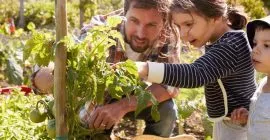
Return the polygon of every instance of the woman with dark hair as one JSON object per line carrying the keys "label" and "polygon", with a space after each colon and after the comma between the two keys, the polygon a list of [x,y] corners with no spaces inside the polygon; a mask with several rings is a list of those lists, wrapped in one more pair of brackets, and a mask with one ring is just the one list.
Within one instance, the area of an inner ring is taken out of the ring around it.
{"label": "woman with dark hair", "polygon": [[192,63],[190,64],[172,64],[148,62],[137,62],[138,71],[141,78],[143,78],[150,82],[159,83],[177,87],[188,88],[193,88],[203,86],[205,87],[205,93],[207,110],[210,120],[214,121],[213,140],[241,140],[246,139],[246,128],[234,123],[230,120],[231,112],[235,109],[241,107],[249,109],[250,99],[255,91],[256,85],[254,75],[254,70],[251,59],[251,48],[247,39],[246,34],[242,29],[244,28],[247,22],[246,17],[237,10],[227,5],[225,0],[173,0],[171,7],[171,13],[172,23],[176,25],[180,32],[180,36],[182,40],[198,48],[205,47],[205,54]]}

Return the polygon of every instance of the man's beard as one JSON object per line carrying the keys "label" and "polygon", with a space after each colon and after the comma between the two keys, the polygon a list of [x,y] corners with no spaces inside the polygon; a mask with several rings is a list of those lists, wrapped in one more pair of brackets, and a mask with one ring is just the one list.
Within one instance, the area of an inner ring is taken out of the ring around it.
{"label": "man's beard", "polygon": [[[131,39],[131,41],[129,41],[130,46],[132,50],[138,53],[143,53],[144,52],[154,44],[150,42],[149,41],[148,39],[144,39],[144,42],[142,46],[134,45],[136,44],[136,40],[135,42],[136,38],[138,41],[139,38],[135,36],[132,36]],[[141,38],[140,40],[142,40]]]}

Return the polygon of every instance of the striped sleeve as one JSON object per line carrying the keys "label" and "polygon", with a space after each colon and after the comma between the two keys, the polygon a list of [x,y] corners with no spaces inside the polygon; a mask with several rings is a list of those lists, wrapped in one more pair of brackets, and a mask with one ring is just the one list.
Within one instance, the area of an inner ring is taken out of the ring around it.
{"label": "striped sleeve", "polygon": [[218,44],[222,46],[211,46],[211,50],[207,51],[207,53],[199,58],[194,63],[190,64],[165,64],[164,69],[164,77],[162,83],[165,84],[172,86],[186,88],[192,88],[199,87],[212,82],[216,82],[217,79],[228,76],[229,75],[235,71],[237,63],[237,49],[234,47],[229,46],[224,44],[222,44],[224,45]]}

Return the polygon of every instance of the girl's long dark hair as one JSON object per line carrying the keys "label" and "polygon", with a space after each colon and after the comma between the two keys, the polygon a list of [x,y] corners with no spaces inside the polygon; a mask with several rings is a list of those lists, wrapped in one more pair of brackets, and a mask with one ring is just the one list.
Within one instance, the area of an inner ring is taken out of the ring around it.
{"label": "girl's long dark hair", "polygon": [[228,25],[233,29],[242,29],[246,26],[247,22],[247,19],[246,14],[239,9],[235,7],[232,7],[228,6],[225,0],[172,0],[171,11],[172,12],[177,12],[175,13],[181,12],[185,12],[187,13],[193,11],[207,18],[214,18],[223,16],[224,17],[229,21]]}

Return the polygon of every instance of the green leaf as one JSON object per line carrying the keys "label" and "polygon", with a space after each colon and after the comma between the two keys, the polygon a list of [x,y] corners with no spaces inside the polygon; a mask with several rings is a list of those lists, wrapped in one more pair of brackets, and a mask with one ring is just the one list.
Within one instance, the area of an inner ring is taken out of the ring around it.
{"label": "green leaf", "polygon": [[33,34],[32,38],[27,41],[26,44],[24,51],[24,60],[26,60],[31,56],[34,58],[38,65],[47,66],[49,63],[53,58],[53,47],[52,47],[54,42],[50,37],[48,34],[43,33],[33,32]]}
{"label": "green leaf", "polygon": [[124,63],[120,64],[120,67],[126,68],[125,69],[128,73],[129,74],[135,76],[137,79],[138,75],[137,68],[135,62],[133,61],[128,59],[128,61],[127,59]]}
{"label": "green leaf", "polygon": [[23,80],[23,71],[22,67],[18,64],[14,57],[10,56],[10,59],[9,57],[6,63],[7,65],[5,70],[4,70],[6,77],[7,75],[8,81],[11,84],[21,85]]}
{"label": "green leaf", "polygon": [[35,29],[36,28],[34,23],[33,22],[29,22],[27,26],[27,29],[31,31],[34,31]]}
{"label": "green leaf", "polygon": [[158,106],[156,105],[152,105],[151,110],[151,115],[152,117],[156,122],[160,120],[160,114],[158,110]]}
{"label": "green leaf", "polygon": [[143,90],[136,90],[138,96],[137,97],[137,107],[135,112],[135,116],[137,116],[141,111],[147,107],[147,105],[151,98],[151,95],[147,92]]}
{"label": "green leaf", "polygon": [[107,19],[107,25],[110,27],[115,27],[122,22],[122,18],[119,16],[109,16]]}
{"label": "green leaf", "polygon": [[120,45],[124,51],[125,49],[125,43],[123,37],[123,36],[119,31],[115,30],[111,30],[110,33],[111,35],[112,33],[112,38],[116,40],[120,43]]}

